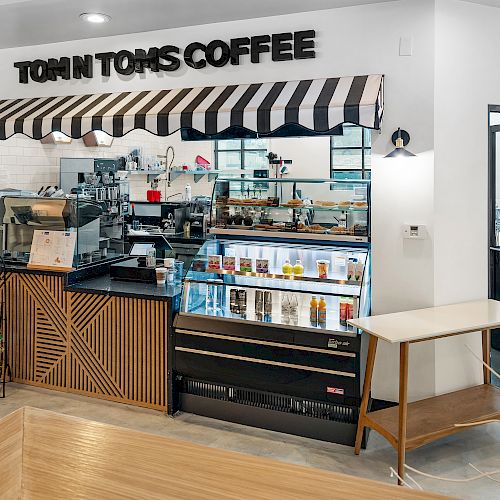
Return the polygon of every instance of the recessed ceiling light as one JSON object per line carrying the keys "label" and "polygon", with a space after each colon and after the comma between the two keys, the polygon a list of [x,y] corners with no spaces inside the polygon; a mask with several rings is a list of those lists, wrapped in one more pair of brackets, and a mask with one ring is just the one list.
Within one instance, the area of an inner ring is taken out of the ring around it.
{"label": "recessed ceiling light", "polygon": [[111,17],[108,15],[100,13],[83,13],[79,15],[81,19],[88,22],[98,24],[106,23],[110,21]]}

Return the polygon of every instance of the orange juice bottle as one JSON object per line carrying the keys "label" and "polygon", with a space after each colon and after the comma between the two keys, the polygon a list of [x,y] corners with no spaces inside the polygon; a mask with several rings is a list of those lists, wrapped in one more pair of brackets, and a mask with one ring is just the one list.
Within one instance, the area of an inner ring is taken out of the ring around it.
{"label": "orange juice bottle", "polygon": [[318,321],[318,309],[319,305],[316,296],[313,296],[310,302],[310,322],[315,325]]}
{"label": "orange juice bottle", "polygon": [[322,296],[320,296],[320,300],[318,306],[318,323],[323,324],[325,324],[327,319],[327,311],[325,298]]}

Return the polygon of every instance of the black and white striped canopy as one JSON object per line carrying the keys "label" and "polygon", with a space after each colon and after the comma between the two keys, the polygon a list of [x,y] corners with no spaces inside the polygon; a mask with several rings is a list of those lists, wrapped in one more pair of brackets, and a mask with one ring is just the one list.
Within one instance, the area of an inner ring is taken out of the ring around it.
{"label": "black and white striped canopy", "polygon": [[210,87],[68,96],[59,97],[0,100],[0,141],[16,133],[22,133],[34,139],[41,139],[51,132],[59,131],[73,138],[79,138],[92,130],[102,130],[115,137],[120,137],[135,129],[143,129],[160,136],[166,136],[180,129],[193,129],[203,134],[214,135],[233,127],[240,127],[259,134],[268,134],[287,125],[297,125],[312,132],[325,133],[343,123],[351,123],[379,130],[383,111],[383,75],[366,75],[362,76]]}

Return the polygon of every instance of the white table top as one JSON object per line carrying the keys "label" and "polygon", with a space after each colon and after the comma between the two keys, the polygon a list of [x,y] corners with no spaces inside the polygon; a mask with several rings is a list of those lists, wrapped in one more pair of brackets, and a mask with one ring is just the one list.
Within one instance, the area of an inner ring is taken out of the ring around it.
{"label": "white table top", "polygon": [[351,325],[379,338],[391,343],[400,343],[426,339],[434,337],[473,331],[496,328],[500,326],[500,302],[490,299],[408,311],[354,319],[348,321]]}

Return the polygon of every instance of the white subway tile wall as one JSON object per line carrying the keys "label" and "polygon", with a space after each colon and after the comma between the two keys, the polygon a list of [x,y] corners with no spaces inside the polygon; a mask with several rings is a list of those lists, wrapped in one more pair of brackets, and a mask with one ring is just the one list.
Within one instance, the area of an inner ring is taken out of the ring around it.
{"label": "white subway tile wall", "polygon": [[[61,157],[114,158],[126,155],[136,148],[141,146],[144,155],[165,155],[167,146],[173,146],[175,153],[174,165],[194,164],[196,156],[200,155],[214,165],[214,145],[212,141],[182,142],[179,132],[167,137],[158,137],[143,130],[134,130],[122,138],[115,138],[111,147],[86,147],[81,139],[73,140],[71,144],[63,145],[46,145],[22,135],[18,134],[5,141],[0,141],[0,189],[8,187],[13,188],[38,191],[41,186],[59,185],[59,162]],[[290,176],[301,178],[328,178],[330,174],[330,139],[326,137],[313,137],[311,138],[284,138],[270,139],[268,145],[269,150],[284,158],[293,160],[293,164],[290,168]],[[162,192],[162,199],[178,200],[182,196],[186,182],[191,185],[192,195],[212,195],[213,182],[209,182],[206,176],[196,184],[192,175],[180,175],[168,188],[166,181],[161,181],[159,187]],[[130,176],[130,199],[134,201],[146,201],[146,191],[151,188],[146,176]],[[315,190],[306,194],[318,197],[331,195],[328,186],[323,186],[329,193],[316,193],[322,187],[318,185]]]}
{"label": "white subway tile wall", "polygon": [[[80,158],[115,158],[126,155],[136,148],[141,147],[144,154],[151,155],[164,155],[168,146],[173,146],[175,153],[174,165],[193,164],[197,155],[201,155],[213,164],[213,145],[212,141],[182,142],[179,133],[164,138],[155,136],[145,131],[136,130],[121,138],[115,138],[111,147],[86,147],[81,139],[74,139],[71,144],[46,145],[18,133],[5,141],[0,141],[0,189],[9,188],[38,191],[42,186],[59,185],[59,163],[61,157]],[[195,185],[191,176],[180,176],[169,189],[163,181],[160,185],[164,199],[178,192],[183,192],[185,183],[189,182],[192,186],[192,194],[211,194],[211,185],[204,179]],[[131,200],[146,200],[146,192],[150,187],[145,176],[133,176],[130,185]]]}

